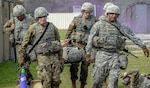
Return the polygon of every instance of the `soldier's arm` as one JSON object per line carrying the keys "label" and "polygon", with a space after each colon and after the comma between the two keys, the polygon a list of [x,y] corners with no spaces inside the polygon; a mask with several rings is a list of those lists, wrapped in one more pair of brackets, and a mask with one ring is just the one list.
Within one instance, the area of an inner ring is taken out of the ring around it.
{"label": "soldier's arm", "polygon": [[90,31],[90,36],[89,34],[88,41],[86,47],[86,54],[90,54],[92,49],[92,45],[94,44],[92,44],[93,42],[94,35],[95,37],[97,33],[99,28],[100,28],[100,25],[98,25],[98,22],[94,24]]}
{"label": "soldier's arm", "polygon": [[[58,53],[59,59],[62,65],[64,63],[63,54],[63,49],[61,49]],[[60,36],[57,28],[54,26],[55,32],[55,37],[56,41],[59,41],[60,43]]]}
{"label": "soldier's arm", "polygon": [[58,30],[58,28],[53,25],[54,26],[55,34],[55,39],[60,42],[60,36]]}
{"label": "soldier's arm", "polygon": [[36,32],[36,30],[34,26],[32,25],[31,25],[25,34],[23,38],[23,39],[20,49],[21,53],[25,54],[26,50],[26,48],[30,40],[35,36]]}
{"label": "soldier's arm", "polygon": [[65,39],[70,38],[71,34],[76,27],[76,17],[75,17],[70,24],[66,34]]}
{"label": "soldier's arm", "polygon": [[135,35],[131,30],[130,28],[122,24],[121,26],[121,30],[124,35],[133,42],[137,45],[142,48],[144,46],[145,46],[144,42],[139,38],[135,36]]}
{"label": "soldier's arm", "polygon": [[13,18],[9,20],[4,24],[3,29],[4,32],[10,35],[10,34],[13,30],[12,31],[11,25],[14,24]]}

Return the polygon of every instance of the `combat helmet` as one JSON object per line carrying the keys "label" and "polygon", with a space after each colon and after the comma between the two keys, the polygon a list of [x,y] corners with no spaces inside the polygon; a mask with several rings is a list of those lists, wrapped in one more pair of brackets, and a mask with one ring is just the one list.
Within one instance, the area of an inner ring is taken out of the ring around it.
{"label": "combat helmet", "polygon": [[26,9],[21,5],[16,5],[13,9],[13,16],[16,16],[14,17],[20,16],[26,13]]}
{"label": "combat helmet", "polygon": [[48,11],[43,7],[39,7],[35,9],[34,13],[34,17],[37,21],[38,17],[48,16],[46,15],[48,15]]}
{"label": "combat helmet", "polygon": [[81,11],[82,12],[86,10],[90,12],[93,12],[94,8],[92,4],[93,3],[87,2],[86,2],[82,4]]}
{"label": "combat helmet", "polygon": [[106,11],[107,14],[110,13],[120,14],[120,10],[118,6],[116,5],[111,5],[110,7],[109,5]]}
{"label": "combat helmet", "polygon": [[111,2],[108,2],[104,5],[103,10],[106,11],[108,6],[115,5]]}

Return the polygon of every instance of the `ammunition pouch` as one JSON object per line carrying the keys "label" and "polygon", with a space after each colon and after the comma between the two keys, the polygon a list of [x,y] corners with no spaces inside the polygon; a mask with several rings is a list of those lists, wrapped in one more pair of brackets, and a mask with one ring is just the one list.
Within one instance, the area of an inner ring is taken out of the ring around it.
{"label": "ammunition pouch", "polygon": [[61,42],[56,41],[52,41],[48,43],[46,42],[47,43],[38,44],[36,49],[36,53],[39,54],[52,54],[57,52],[61,50],[62,48],[61,44],[59,43]]}
{"label": "ammunition pouch", "polygon": [[120,37],[115,36],[111,36],[101,37],[95,36],[93,39],[93,46],[98,48],[102,48],[108,50],[114,50],[118,49],[118,50],[122,49],[125,45],[125,41],[119,36]]}
{"label": "ammunition pouch", "polygon": [[[29,56],[31,61],[37,61],[37,56],[35,50],[36,49],[33,49],[28,56]],[[32,45],[28,45],[27,47],[27,51],[26,49],[27,53],[33,46]]]}
{"label": "ammunition pouch", "polygon": [[105,38],[101,38],[97,36],[96,35],[93,39],[93,46],[98,48],[102,48],[103,47],[104,39]]}
{"label": "ammunition pouch", "polygon": [[120,67],[123,71],[124,70],[127,68],[128,64],[128,60],[127,56],[123,53],[122,53],[119,55]]}

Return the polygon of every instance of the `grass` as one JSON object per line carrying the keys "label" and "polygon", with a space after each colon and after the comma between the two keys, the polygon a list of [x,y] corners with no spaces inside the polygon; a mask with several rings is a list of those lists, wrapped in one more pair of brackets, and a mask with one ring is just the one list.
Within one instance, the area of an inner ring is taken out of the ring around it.
{"label": "grass", "polygon": [[[20,73],[16,71],[17,67],[16,65],[16,68],[12,60],[8,61],[6,61],[2,63],[0,63],[0,88],[15,88],[17,77],[18,79],[19,74]],[[121,70],[121,74],[126,71],[130,70],[131,69],[139,69],[141,73],[145,74],[149,74],[150,72],[150,58],[145,57],[143,56],[144,57],[139,57],[139,59],[132,57],[134,56],[129,55],[129,61],[128,68],[126,70],[122,71]],[[70,64],[65,64],[65,67],[63,73],[61,74],[61,78],[62,82],[60,86],[60,88],[71,88],[70,71],[69,73]],[[92,70],[92,66],[93,62],[89,67],[89,72],[88,76],[89,75],[87,80],[87,84],[85,88],[91,88],[92,86],[92,78],[91,74]],[[37,77],[35,67],[36,69],[37,64],[38,63],[34,62],[30,65],[30,69],[34,77],[34,79],[38,79]],[[60,32],[61,40],[65,39],[64,38],[64,34],[65,36],[66,31],[62,30]],[[119,88],[123,88],[123,86],[120,82],[120,79],[119,81]],[[79,88],[80,83],[78,79],[77,83],[77,87]]]}
{"label": "grass", "polygon": [[[15,68],[12,60],[8,61],[6,61],[0,64],[0,88],[15,88],[16,80],[18,78],[19,72],[16,72],[16,68]],[[150,65],[149,67],[150,63],[150,58],[142,57],[139,58],[141,59],[137,59],[132,56],[129,56],[129,61],[128,68],[125,70],[120,72],[122,73],[129,70],[130,69],[134,69],[132,68],[139,69],[141,73],[145,74],[149,74],[150,72]],[[65,67],[63,73],[61,74],[61,78],[62,82],[60,86],[60,88],[71,88],[70,71],[69,73],[70,64],[65,64]],[[89,71],[87,83],[86,88],[91,88],[92,84],[92,78],[91,74],[92,70],[92,66],[93,62],[89,67]],[[38,79],[36,75],[36,70],[35,70],[37,63],[35,62],[33,62],[30,67],[30,69],[34,77],[34,79]],[[119,88],[123,88],[123,86],[120,82],[119,80]],[[80,83],[78,79],[77,84],[78,88],[79,88]],[[67,82],[67,86],[66,84]]]}

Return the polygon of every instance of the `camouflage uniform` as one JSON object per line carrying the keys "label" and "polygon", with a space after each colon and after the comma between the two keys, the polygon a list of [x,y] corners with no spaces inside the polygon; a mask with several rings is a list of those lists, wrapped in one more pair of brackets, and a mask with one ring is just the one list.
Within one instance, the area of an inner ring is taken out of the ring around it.
{"label": "camouflage uniform", "polygon": [[[38,43],[35,48],[35,49],[37,56],[38,65],[36,69],[37,69],[37,74],[39,78],[42,82],[43,88],[59,88],[59,84],[61,83],[60,77],[61,69],[61,65],[63,61],[62,56],[62,48],[60,42],[60,37],[58,31],[58,29],[51,23],[49,23],[49,25],[44,35]],[[24,37],[21,47],[20,52],[20,57],[23,57],[25,54],[26,47],[28,44],[28,42],[32,41],[33,44],[37,41],[43,32],[44,28],[45,29],[47,22],[43,24],[45,25],[43,26],[37,22],[30,26],[27,32]],[[44,17],[48,15],[48,14],[47,10],[43,7],[39,7],[35,10],[34,15],[35,13],[35,18],[37,21],[39,17]]]}
{"label": "camouflage uniform", "polygon": [[122,75],[120,79],[122,84],[126,87],[124,88],[150,88],[150,75],[148,74],[149,75],[140,74],[140,73],[138,69],[131,69],[133,70],[128,70],[130,71],[126,72]]}
{"label": "camouflage uniform", "polygon": [[[120,54],[119,52],[121,49],[122,44],[124,40],[122,38],[123,36],[127,37],[131,40],[137,45],[140,47],[144,47],[145,46],[144,44],[139,38],[135,37],[135,36],[131,30],[129,30],[129,28],[123,25],[120,25],[121,27],[120,31],[113,25],[111,24],[115,24],[115,25],[120,24],[116,21],[112,22],[109,23],[107,17],[105,20],[101,20],[94,24],[90,32],[89,38],[88,41],[86,48],[86,54],[90,56],[86,58],[90,58],[91,50],[94,45],[93,39],[95,36],[99,37],[98,41],[96,42],[98,46],[97,48],[99,49],[96,55],[95,65],[93,71],[92,75],[93,77],[93,84],[92,88],[102,88],[102,84],[106,77],[109,75],[109,79],[108,88],[118,88],[118,77],[120,73],[120,63],[119,58]],[[108,13],[112,13],[119,14],[119,8],[116,6],[110,6],[108,10]],[[113,12],[109,12],[109,10],[111,11]],[[148,52],[147,50],[146,52]]]}
{"label": "camouflage uniform", "polygon": [[[14,33],[16,49],[17,54],[18,62],[20,62],[19,55],[19,50],[18,50],[22,42],[23,38],[23,37],[25,33],[29,27],[29,25],[33,24],[34,23],[34,19],[29,15],[26,15],[26,13],[25,8],[21,5],[16,5],[13,9],[13,13],[14,17],[7,21],[3,27],[4,32],[6,32],[9,36],[10,41],[12,44],[13,40],[12,42],[13,38],[13,33]],[[26,67],[25,68],[27,73],[27,77],[28,81],[31,81],[33,79],[32,75],[29,70],[29,66],[30,62],[29,60],[26,64]],[[20,21],[17,17],[22,15],[23,15],[24,15],[24,16],[23,20]],[[11,25],[15,24],[13,25],[15,25],[15,29],[13,29],[15,30],[11,29]]]}
{"label": "camouflage uniform", "polygon": [[[83,15],[84,14],[80,15],[74,18],[70,25],[69,26],[66,36],[66,38],[70,38],[74,43],[74,45],[78,47],[81,52],[82,56],[85,56],[85,47],[87,43],[88,35],[89,37],[90,30],[92,26],[97,20],[95,16],[91,15],[89,18],[85,19],[83,16]],[[83,60],[81,66],[80,78],[81,84],[85,85],[86,83],[88,72],[88,68],[89,64],[87,62],[86,64],[85,57],[83,57],[84,62]],[[77,74],[78,70],[79,63],[75,63],[77,64],[71,64],[70,70],[71,74],[71,80],[77,80],[78,78]],[[85,4],[89,4],[92,5],[91,3],[87,3],[87,2],[83,4],[81,10],[83,9],[88,10],[86,9],[85,9],[83,5]],[[92,9],[90,9],[90,12],[94,10]]]}

